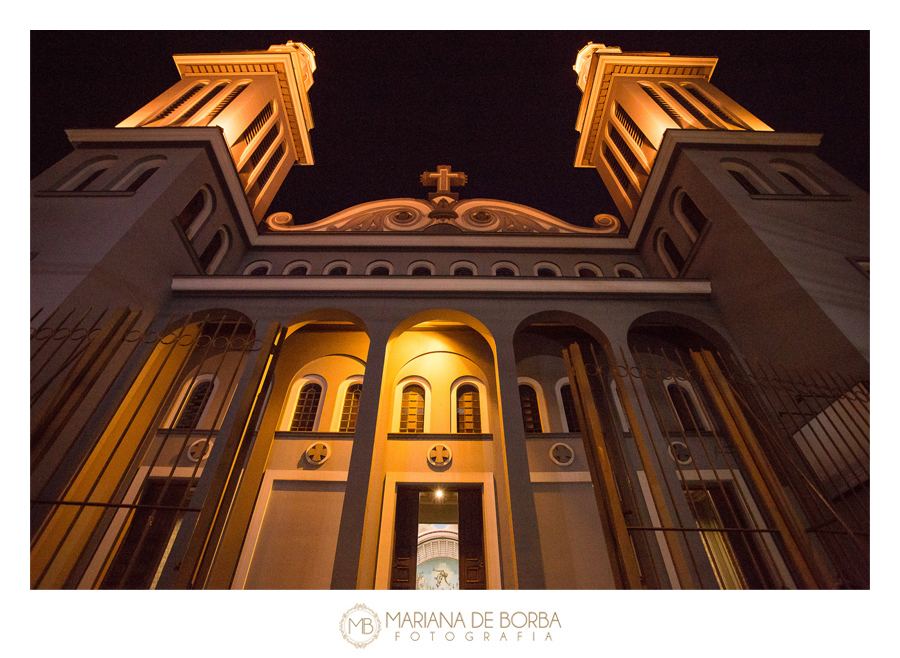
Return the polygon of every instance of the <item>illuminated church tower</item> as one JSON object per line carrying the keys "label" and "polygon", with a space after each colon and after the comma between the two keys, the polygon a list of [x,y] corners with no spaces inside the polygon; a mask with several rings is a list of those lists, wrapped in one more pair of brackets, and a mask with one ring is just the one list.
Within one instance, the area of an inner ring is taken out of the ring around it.
{"label": "illuminated church tower", "polygon": [[718,61],[716,57],[671,56],[667,53],[623,53],[620,48],[589,43],[579,52],[574,69],[578,75],[577,83],[583,94],[576,125],[580,134],[574,166],[596,168],[613,198],[626,224],[631,225],[666,130],[675,129],[744,131],[772,131],[769,127],[708,82]]}
{"label": "illuminated church tower", "polygon": [[[113,128],[71,129],[66,132],[74,150],[32,181],[31,267],[32,313],[56,308],[65,300],[74,305],[94,305],[99,298],[112,305],[140,303],[158,309],[172,275],[177,273],[214,274],[236,266],[248,244],[252,243],[269,206],[292,166],[314,164],[308,133],[313,124],[308,95],[315,66],[313,51],[304,44],[290,42],[258,51],[173,56],[182,79]],[[61,217],[80,229],[70,231],[65,242],[58,239]],[[132,267],[112,275],[122,263],[152,262],[147,271]],[[183,244],[186,249],[172,249],[172,244]]]}
{"label": "illuminated church tower", "polygon": [[151,127],[158,128],[216,126],[222,130],[255,220],[259,224],[292,164],[310,165],[314,162],[308,134],[313,125],[307,91],[312,86],[315,67],[314,54],[307,45],[290,42],[284,45],[273,45],[268,50],[233,53],[176,55],[174,59],[182,79],[122,122],[117,127]]}

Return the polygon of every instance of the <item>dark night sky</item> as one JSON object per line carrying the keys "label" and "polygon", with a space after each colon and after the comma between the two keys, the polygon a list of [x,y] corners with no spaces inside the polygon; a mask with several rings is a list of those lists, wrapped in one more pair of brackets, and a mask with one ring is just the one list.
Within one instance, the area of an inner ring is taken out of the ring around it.
{"label": "dark night sky", "polygon": [[590,41],[619,46],[626,51],[664,51],[676,55],[712,55],[720,57],[711,82],[777,131],[825,133],[818,155],[861,187],[869,190],[869,32],[573,31],[533,32],[468,31],[392,32],[326,32],[298,30],[274,32],[201,31],[197,32],[31,32],[31,177],[35,176],[71,150],[63,129],[112,127],[178,80],[171,54],[261,49],[291,40],[304,42],[315,51],[317,67],[310,97],[315,126],[310,134],[316,165],[294,168],[268,212],[290,211],[298,223],[318,220],[358,203],[392,197],[427,197],[418,175],[443,163],[465,172],[470,182],[459,191],[462,198],[490,197],[529,205],[573,223],[587,226],[598,212],[618,214],[595,171],[573,167],[577,133],[574,128],[580,97],[572,68],[578,50]]}

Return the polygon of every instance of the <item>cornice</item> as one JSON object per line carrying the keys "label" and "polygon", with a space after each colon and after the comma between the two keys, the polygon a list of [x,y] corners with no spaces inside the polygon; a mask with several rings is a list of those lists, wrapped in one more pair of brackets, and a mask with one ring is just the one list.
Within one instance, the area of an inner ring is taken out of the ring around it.
{"label": "cornice", "polygon": [[301,277],[281,276],[252,277],[248,276],[177,276],[172,278],[172,289],[175,293],[212,295],[251,294],[298,296],[303,295],[390,295],[418,293],[479,296],[485,294],[520,297],[530,295],[623,297],[646,296],[708,296],[711,292],[711,283],[707,280],[624,278],[589,278],[495,277],[329,276],[305,276]]}

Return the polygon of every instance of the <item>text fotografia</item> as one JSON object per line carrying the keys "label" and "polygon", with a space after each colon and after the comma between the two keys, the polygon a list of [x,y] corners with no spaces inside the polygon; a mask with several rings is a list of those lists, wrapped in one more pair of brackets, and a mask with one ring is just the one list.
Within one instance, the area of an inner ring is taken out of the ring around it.
{"label": "text fotografia", "polygon": [[562,629],[557,613],[523,611],[494,613],[496,612],[472,612],[467,618],[463,613],[407,612],[386,613],[385,630],[394,629],[394,640],[398,641],[402,638],[414,641],[453,641],[459,639],[465,641],[552,641],[551,629]]}

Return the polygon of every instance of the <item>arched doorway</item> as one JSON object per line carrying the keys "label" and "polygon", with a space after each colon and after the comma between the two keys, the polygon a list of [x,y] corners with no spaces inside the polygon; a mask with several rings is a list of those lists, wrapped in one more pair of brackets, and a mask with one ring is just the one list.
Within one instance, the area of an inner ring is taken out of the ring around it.
{"label": "arched doorway", "polygon": [[[392,333],[387,346],[373,472],[373,484],[369,497],[369,509],[380,509],[380,518],[369,517],[366,523],[380,525],[375,581],[376,588],[407,589],[483,589],[500,587],[500,554],[498,528],[497,464],[502,464],[502,439],[494,341],[487,330],[478,320],[458,311],[435,309],[408,318]],[[439,554],[429,552],[436,547],[443,547]]]}

